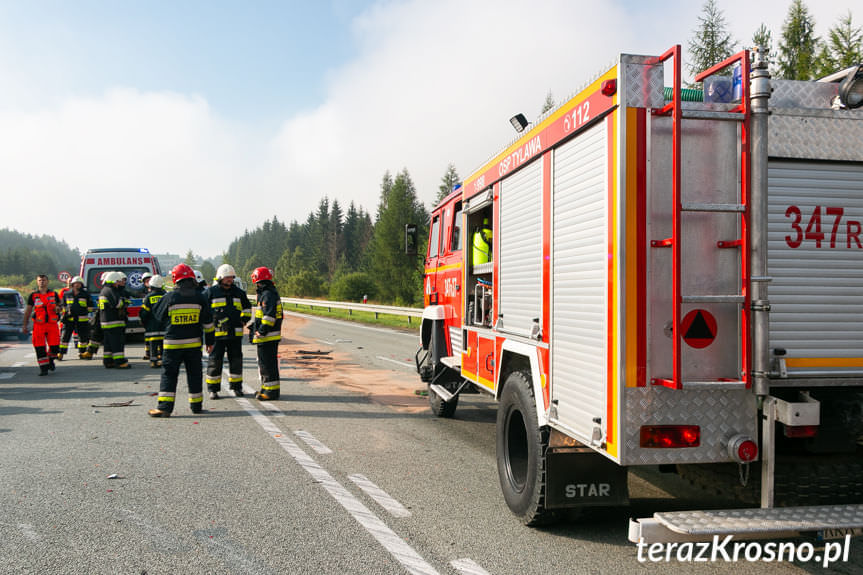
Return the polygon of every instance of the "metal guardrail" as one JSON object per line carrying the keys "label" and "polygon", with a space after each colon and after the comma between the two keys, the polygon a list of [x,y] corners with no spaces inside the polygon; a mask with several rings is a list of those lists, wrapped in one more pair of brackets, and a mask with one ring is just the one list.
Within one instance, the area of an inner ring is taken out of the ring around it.
{"label": "metal guardrail", "polygon": [[353,311],[361,311],[373,313],[376,320],[380,314],[400,316],[406,316],[410,324],[412,318],[421,318],[423,313],[423,309],[406,307],[387,306],[372,304],[368,304],[349,302],[337,302],[333,301],[291,298],[285,298],[281,298],[283,305],[293,305],[295,308],[301,306],[325,308],[329,311],[333,309],[340,309],[347,310],[350,316]]}

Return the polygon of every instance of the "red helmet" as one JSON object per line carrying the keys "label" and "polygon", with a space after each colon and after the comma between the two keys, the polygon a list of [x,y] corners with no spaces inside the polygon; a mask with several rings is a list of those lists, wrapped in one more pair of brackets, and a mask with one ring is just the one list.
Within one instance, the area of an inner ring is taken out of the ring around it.
{"label": "red helmet", "polygon": [[265,280],[272,280],[273,277],[270,269],[266,267],[258,267],[252,272],[251,276],[251,280],[255,283]]}
{"label": "red helmet", "polygon": [[193,269],[185,263],[182,263],[175,266],[171,271],[172,279],[175,284],[184,279],[195,278],[195,274]]}

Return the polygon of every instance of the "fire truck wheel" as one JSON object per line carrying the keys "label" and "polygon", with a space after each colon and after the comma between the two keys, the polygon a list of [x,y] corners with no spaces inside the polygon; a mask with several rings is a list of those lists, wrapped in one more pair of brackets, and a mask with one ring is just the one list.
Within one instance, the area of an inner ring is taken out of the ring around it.
{"label": "fire truck wheel", "polygon": [[458,404],[459,396],[457,395],[447,402],[429,388],[428,394],[431,410],[435,416],[443,418],[452,418],[454,415]]}
{"label": "fire truck wheel", "polygon": [[533,392],[529,376],[523,372],[513,372],[506,379],[498,408],[496,432],[497,438],[497,463],[501,487],[507,506],[527,525],[538,525],[548,523],[553,517],[552,513],[545,509],[546,485],[546,452],[549,434],[548,428],[539,428]]}

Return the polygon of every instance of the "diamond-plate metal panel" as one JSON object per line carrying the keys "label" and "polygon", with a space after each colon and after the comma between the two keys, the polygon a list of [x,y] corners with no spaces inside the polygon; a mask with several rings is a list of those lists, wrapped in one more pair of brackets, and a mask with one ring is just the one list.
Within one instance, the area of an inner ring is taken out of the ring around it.
{"label": "diamond-plate metal panel", "polygon": [[[734,435],[742,433],[757,439],[757,408],[755,395],[749,390],[704,389],[700,390],[674,390],[662,387],[646,387],[642,388],[627,388],[624,393],[622,434],[624,441],[621,465],[646,465],[672,463],[702,463],[731,461],[726,448],[726,441]],[[701,431],[700,447],[694,448],[665,449],[664,448],[640,448],[640,430],[643,425],[668,425],[672,424],[699,424]]]}
{"label": "diamond-plate metal panel", "polygon": [[656,108],[661,108],[664,104],[663,90],[664,86],[663,66],[655,65],[647,65],[631,62],[626,62],[624,68],[624,75],[622,79],[624,102],[627,107]]}
{"label": "diamond-plate metal panel", "polygon": [[774,111],[768,121],[768,155],[772,158],[791,158],[848,161],[863,161],[863,113],[844,111],[826,111],[816,114],[806,114],[804,110],[796,111],[788,109]]}
{"label": "diamond-plate metal panel", "polygon": [[793,108],[797,109],[804,108],[829,109],[833,98],[838,94],[838,83],[831,83],[803,81],[779,80],[773,79],[770,84],[773,90],[769,102],[770,108]]}
{"label": "diamond-plate metal panel", "polygon": [[803,507],[738,509],[726,510],[667,512],[656,513],[653,517],[673,531],[693,535],[709,535],[727,533],[745,533],[795,531],[817,531],[831,528],[838,529],[863,527],[863,505],[836,505],[834,506],[809,506]]}

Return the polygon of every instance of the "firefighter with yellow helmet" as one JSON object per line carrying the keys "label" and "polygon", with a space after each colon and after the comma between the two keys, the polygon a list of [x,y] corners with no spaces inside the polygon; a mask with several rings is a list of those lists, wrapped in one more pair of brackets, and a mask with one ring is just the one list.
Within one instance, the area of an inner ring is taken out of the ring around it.
{"label": "firefighter with yellow helmet", "polygon": [[164,289],[164,279],[159,275],[151,275],[147,283],[148,291],[144,296],[139,314],[140,321],[145,330],[145,359],[149,359],[151,367],[156,368],[162,366],[162,349],[164,337],[164,326],[155,318],[155,310],[160,301],[166,293]]}

